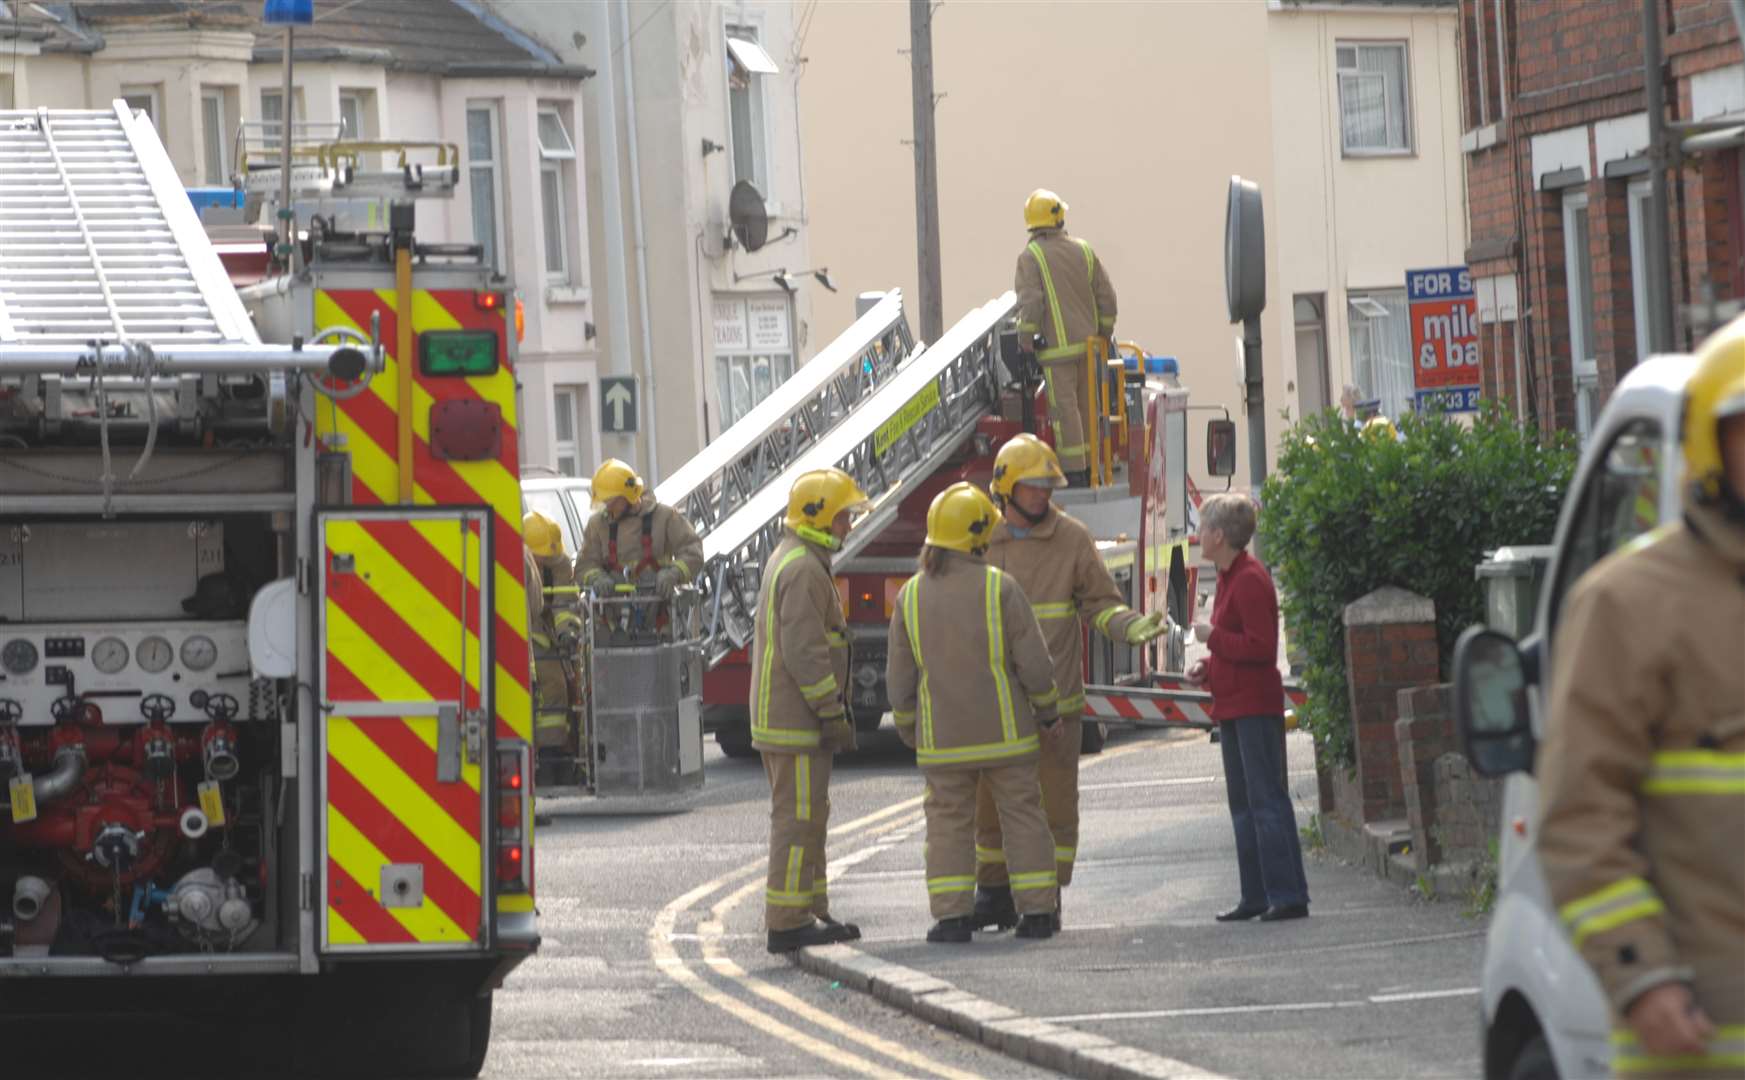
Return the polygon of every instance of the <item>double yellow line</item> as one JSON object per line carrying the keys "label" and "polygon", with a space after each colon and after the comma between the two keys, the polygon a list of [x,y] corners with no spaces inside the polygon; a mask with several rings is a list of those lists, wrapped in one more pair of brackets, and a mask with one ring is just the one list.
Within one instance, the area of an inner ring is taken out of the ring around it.
{"label": "double yellow line", "polygon": [[[646,937],[657,968],[696,997],[760,1031],[849,1073],[895,1080],[921,1073],[953,1080],[974,1080],[977,1074],[965,1072],[859,1028],[744,970],[722,951],[723,928],[729,912],[761,890],[768,862],[761,858],[707,881],[670,902],[656,917]],[[921,795],[895,803],[830,830],[829,839],[837,844],[847,839],[900,841],[923,821]],[[717,986],[680,956],[674,944],[675,929],[681,917],[723,890],[731,890],[717,900],[697,926],[704,962],[714,975],[770,1004],[772,1010],[765,1011]],[[813,1035],[776,1015],[775,1009],[802,1024],[856,1044],[904,1066],[901,1071]],[[1169,743],[1148,740],[1081,761],[1081,769]]]}

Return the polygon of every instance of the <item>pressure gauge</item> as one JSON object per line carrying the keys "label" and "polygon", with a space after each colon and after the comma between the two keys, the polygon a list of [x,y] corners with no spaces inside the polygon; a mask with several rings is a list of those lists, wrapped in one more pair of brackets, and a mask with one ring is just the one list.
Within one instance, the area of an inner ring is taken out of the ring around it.
{"label": "pressure gauge", "polygon": [[142,639],[136,648],[136,660],[140,668],[149,674],[157,674],[167,669],[175,657],[175,652],[169,641],[162,637],[154,635]]}
{"label": "pressure gauge", "polygon": [[105,637],[96,642],[92,649],[91,655],[92,663],[101,674],[115,674],[125,667],[129,658],[128,646],[118,637]]}
{"label": "pressure gauge", "polygon": [[213,666],[217,658],[217,647],[211,638],[203,635],[195,635],[186,639],[182,644],[180,651],[180,657],[183,665],[191,671],[203,671]]}
{"label": "pressure gauge", "polygon": [[26,639],[20,638],[9,641],[0,652],[0,666],[13,675],[25,675],[34,670],[38,661],[38,650],[32,642]]}

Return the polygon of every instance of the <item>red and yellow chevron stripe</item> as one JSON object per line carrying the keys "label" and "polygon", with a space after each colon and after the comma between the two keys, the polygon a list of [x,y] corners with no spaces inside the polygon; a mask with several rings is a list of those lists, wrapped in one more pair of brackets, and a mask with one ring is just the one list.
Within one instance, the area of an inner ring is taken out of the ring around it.
{"label": "red and yellow chevron stripe", "polygon": [[[399,312],[398,293],[389,289],[317,289],[313,302],[316,326],[349,326],[364,334],[378,312],[386,366],[361,395],[317,407],[316,430],[351,456],[353,502],[361,508],[397,504],[402,479],[397,454],[399,379],[412,379],[412,500],[415,507],[489,507],[490,573],[489,656],[481,658],[479,524],[473,521],[465,542],[454,518],[336,517],[325,522],[324,547],[354,560],[348,574],[326,567],[324,700],[339,703],[423,703],[460,700],[466,708],[491,707],[495,737],[531,740],[530,654],[523,577],[515,376],[503,308],[482,308],[472,290],[413,289],[410,313]],[[460,783],[437,784],[435,716],[352,716],[340,704],[326,722],[327,946],[466,945],[479,939],[486,851],[490,843],[477,764],[465,764]],[[412,339],[429,330],[489,330],[498,335],[502,362],[494,375],[473,377],[424,377],[414,358],[394,355],[401,314],[412,319]],[[436,403],[459,399],[497,404],[503,424],[499,453],[493,461],[450,461],[435,457],[430,448],[430,411]],[[379,900],[383,865],[412,862],[423,866],[424,902],[416,907],[385,907]],[[531,910],[531,896],[516,896],[516,910]]]}
{"label": "red and yellow chevron stripe", "polygon": [[[404,365],[413,377],[414,505],[487,506],[492,509],[495,564],[492,570],[495,722],[498,737],[532,740],[532,710],[520,526],[521,506],[514,369],[504,340],[502,364],[493,376],[465,378],[431,378],[418,373],[416,362]],[[397,499],[400,472],[395,453],[398,418],[396,388],[402,369],[401,359],[390,353],[397,336],[397,297],[394,289],[316,290],[314,318],[317,326],[345,325],[367,335],[373,312],[381,313],[381,340],[389,349],[385,369],[362,395],[317,408],[317,430],[320,435],[340,434],[352,461],[354,501],[361,506],[391,504]],[[429,412],[434,403],[457,398],[482,400],[499,405],[504,433],[497,459],[477,462],[446,461],[432,455],[429,445]],[[413,290],[413,330],[488,329],[506,337],[507,325],[503,309],[481,309],[470,290]],[[409,544],[389,548],[414,576],[459,572],[452,559],[446,572],[433,549],[407,537]]]}

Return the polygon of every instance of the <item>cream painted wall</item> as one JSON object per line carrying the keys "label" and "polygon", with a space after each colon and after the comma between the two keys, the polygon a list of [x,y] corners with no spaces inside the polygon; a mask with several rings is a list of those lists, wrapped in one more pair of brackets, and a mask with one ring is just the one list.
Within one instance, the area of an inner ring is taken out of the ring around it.
{"label": "cream painted wall", "polygon": [[[1038,1],[1024,4],[948,4],[936,10],[934,41],[945,324],[1009,286],[1022,241],[1021,203],[1035,186],[1054,188],[1070,205],[1069,229],[1092,242],[1113,275],[1121,303],[1116,335],[1178,358],[1197,405],[1225,405],[1241,421],[1236,349],[1223,295],[1223,227],[1228,179],[1235,172],[1260,183],[1265,193],[1269,304],[1263,320],[1267,435],[1275,448],[1284,407],[1297,411],[1291,293],[1333,292],[1339,321],[1328,327],[1334,396],[1348,362],[1343,286],[1401,283],[1406,268],[1460,262],[1465,244],[1464,180],[1459,157],[1454,15],[1271,11],[1262,0],[1207,3]],[[850,314],[853,292],[899,285],[915,297],[914,185],[907,4],[845,0],[819,5],[804,50],[810,61],[801,98],[814,257],[831,266],[843,294],[819,299],[818,320],[833,325]],[[1410,40],[1417,155],[1404,161],[1342,161],[1331,41],[1346,34]],[[1196,473],[1204,467],[1197,430],[1191,457]],[[1243,435],[1237,484],[1249,475]]]}
{"label": "cream painted wall", "polygon": [[[934,39],[945,324],[1012,285],[1015,261],[1025,242],[1021,206],[1034,187],[1051,187],[1069,203],[1069,230],[1091,241],[1112,275],[1119,297],[1117,336],[1178,357],[1197,404],[1240,405],[1233,339],[1223,293],[1223,228],[1228,177],[1235,172],[1262,183],[1272,215],[1274,165],[1268,132],[1272,99],[1264,45],[1268,15],[1261,3],[1038,3],[946,5],[936,9]],[[907,5],[846,1],[818,6],[805,50],[810,59],[802,99],[815,258],[830,265],[844,291],[820,303],[820,322],[836,323],[851,314],[853,292],[899,285],[915,298],[914,187],[911,104]],[[1278,341],[1281,306],[1273,287],[1265,329],[1269,344]],[[1281,365],[1269,351],[1269,410]]]}

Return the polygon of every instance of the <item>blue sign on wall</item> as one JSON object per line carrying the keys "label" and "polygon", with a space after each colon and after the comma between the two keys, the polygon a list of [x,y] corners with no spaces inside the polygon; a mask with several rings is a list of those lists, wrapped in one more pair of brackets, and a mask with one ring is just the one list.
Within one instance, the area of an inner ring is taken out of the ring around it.
{"label": "blue sign on wall", "polygon": [[313,0],[265,0],[263,12],[263,21],[272,25],[295,24],[307,25],[313,22]]}

